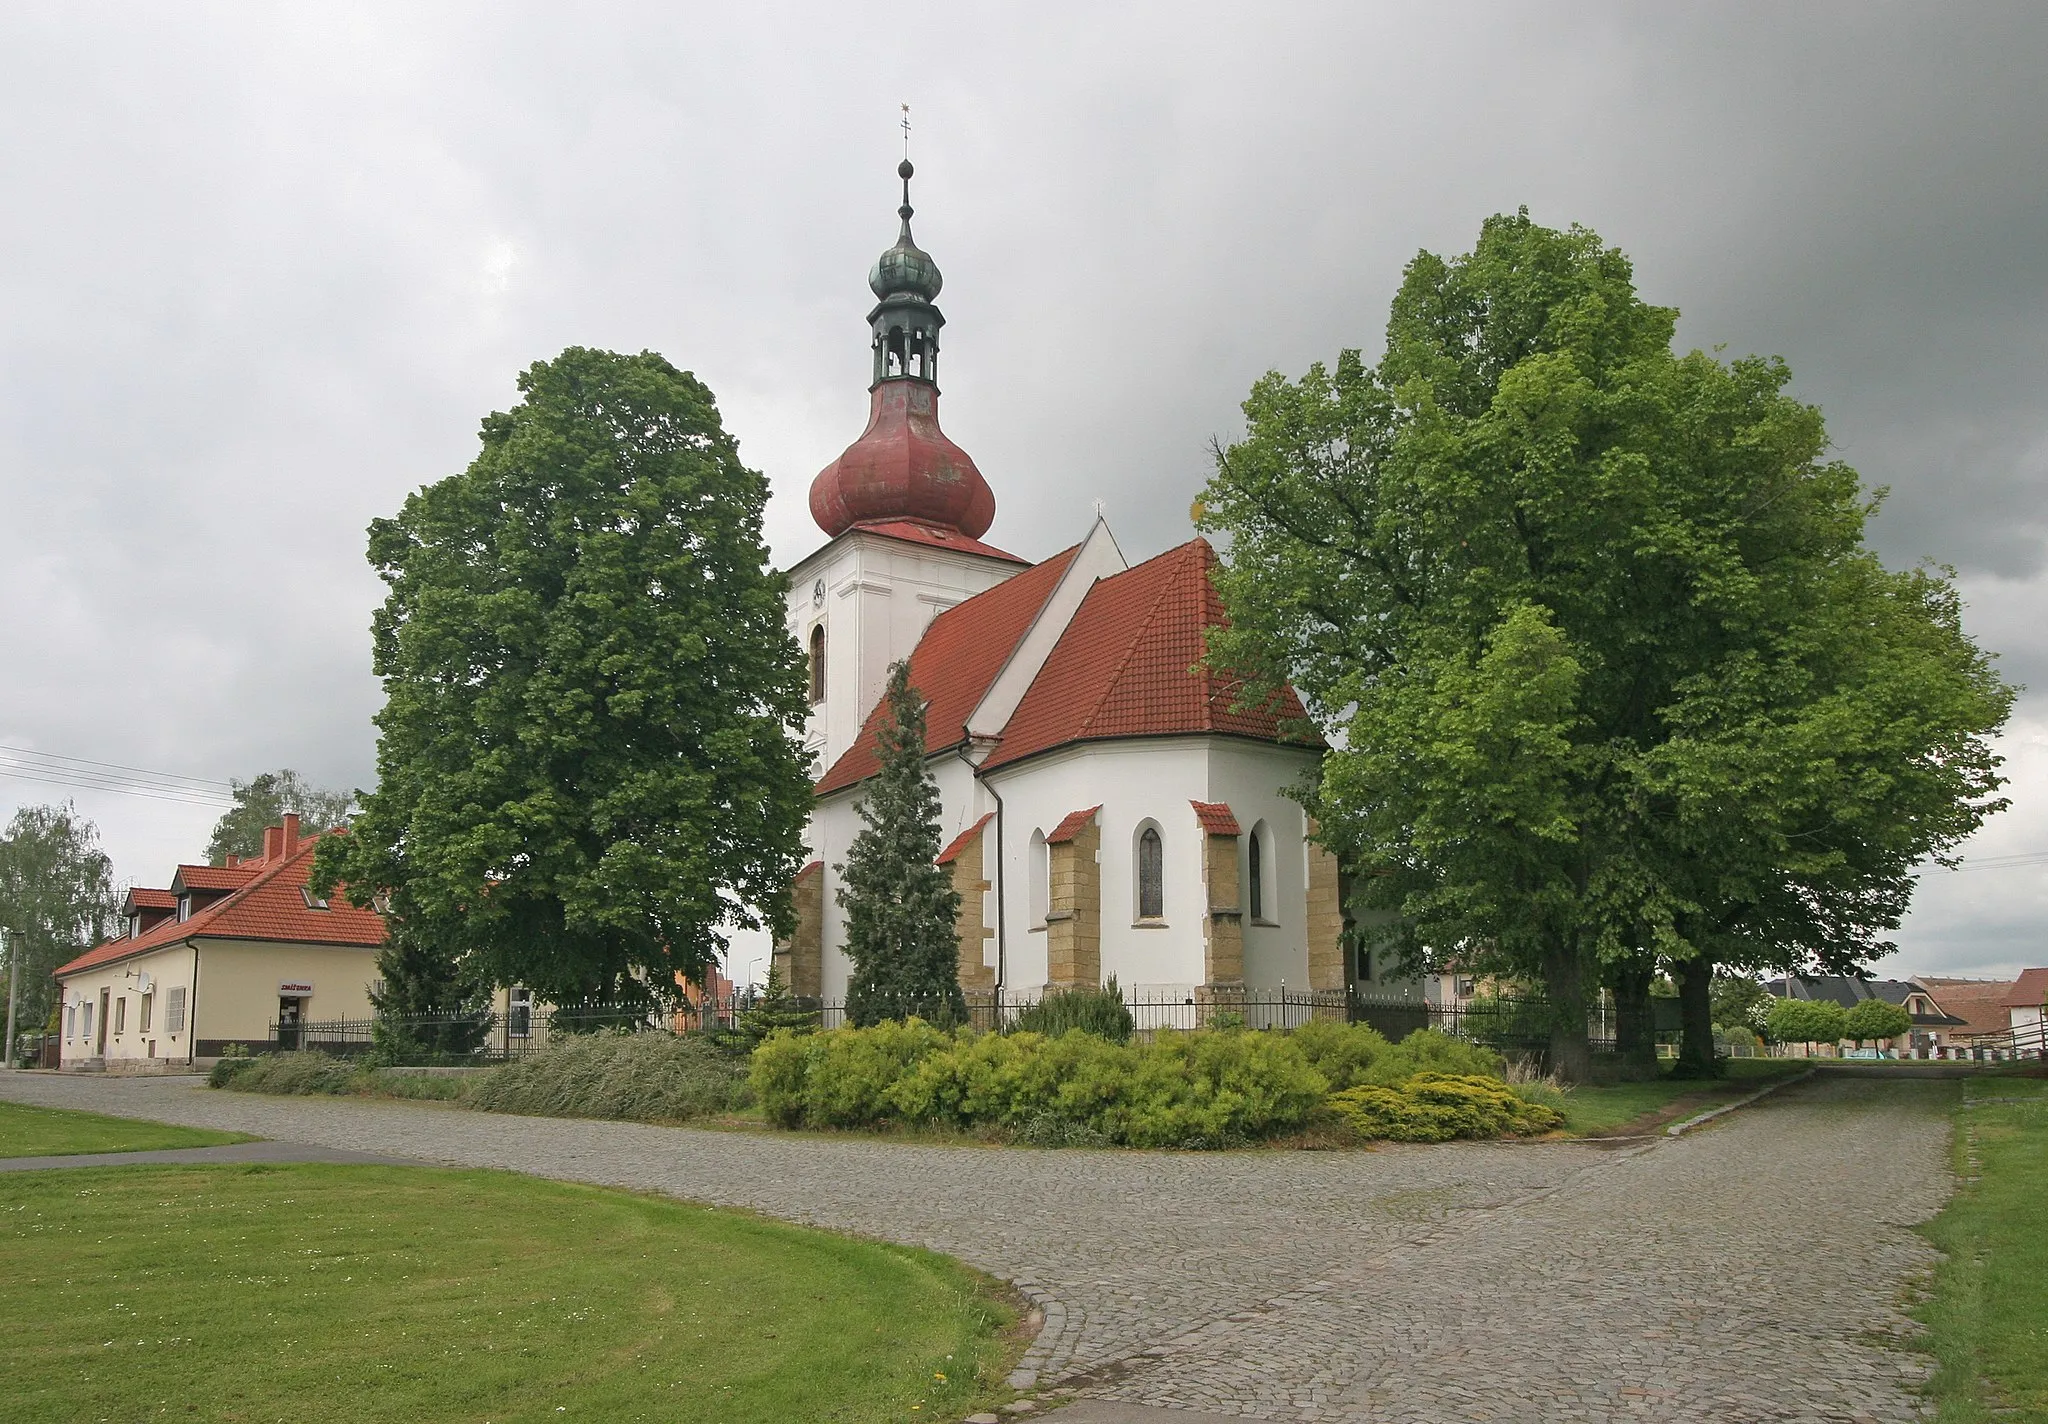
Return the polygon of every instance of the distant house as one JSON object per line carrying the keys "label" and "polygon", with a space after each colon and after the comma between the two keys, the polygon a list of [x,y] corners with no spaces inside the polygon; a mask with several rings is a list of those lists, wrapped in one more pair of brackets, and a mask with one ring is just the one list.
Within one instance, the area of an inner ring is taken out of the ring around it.
{"label": "distant house", "polygon": [[2025,1051],[2048,1051],[2048,1001],[2048,968],[2030,968],[2022,972],[2007,998],[2013,1047]]}
{"label": "distant house", "polygon": [[2010,1011],[2006,1002],[2016,986],[2013,981],[1924,976],[1914,976],[1911,982],[1920,986],[1936,999],[1944,1012],[1962,1021],[1949,1029],[1938,1041],[1957,1047],[2001,1045],[2007,1040],[2011,1026]]}
{"label": "distant house", "polygon": [[180,865],[167,888],[137,888],[126,897],[123,932],[56,970],[62,994],[61,1066],[67,1069],[135,1068],[206,1064],[239,1044],[255,1052],[290,1043],[292,1028],[312,1018],[368,1018],[375,951],[385,938],[379,914],[317,897],[307,885],[317,836],[301,838],[297,815],[286,815],[281,825],[266,829],[263,855],[218,866]]}
{"label": "distant house", "polygon": [[1929,988],[1916,981],[1866,979],[1854,976],[1793,976],[1766,982],[1765,989],[1776,997],[1820,1001],[1833,1001],[1847,1009],[1864,999],[1877,999],[1906,1008],[1912,1024],[1907,1034],[1882,1042],[1880,1046],[1903,1050],[1935,1047],[1949,1041],[1946,1037],[1968,1021],[1947,1012]]}

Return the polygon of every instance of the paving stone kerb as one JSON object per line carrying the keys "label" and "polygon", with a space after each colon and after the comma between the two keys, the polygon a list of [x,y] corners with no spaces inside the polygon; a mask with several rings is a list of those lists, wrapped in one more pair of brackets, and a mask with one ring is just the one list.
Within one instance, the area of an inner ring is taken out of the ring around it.
{"label": "paving stone kerb", "polygon": [[726,1133],[474,1114],[437,1106],[212,1093],[187,1082],[0,1074],[0,1097],[249,1132],[285,1140],[652,1190],[941,1250],[1015,1283],[1045,1310],[1045,1325],[1025,1363],[1039,1378],[1105,1401],[1284,1419],[1913,1420],[1924,1358],[1878,1342],[1908,1328],[1894,1303],[1900,1282],[1935,1259],[1909,1227],[1935,1213],[1946,1194],[1948,1084],[1817,1078],[1677,1139],[1624,1148],[1577,1143],[1441,1145],[1360,1152],[1191,1154],[922,1147],[871,1140]]}

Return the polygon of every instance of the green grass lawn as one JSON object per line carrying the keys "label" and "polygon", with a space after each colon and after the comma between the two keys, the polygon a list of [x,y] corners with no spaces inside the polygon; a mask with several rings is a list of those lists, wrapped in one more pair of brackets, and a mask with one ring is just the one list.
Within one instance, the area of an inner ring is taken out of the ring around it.
{"label": "green grass lawn", "polygon": [[1969,1082],[1957,1120],[1956,1165],[1962,1183],[1947,1209],[1924,1230],[1948,1258],[1936,1273],[1932,1297],[1915,1312],[1929,1328],[1929,1344],[1939,1364],[1932,1386],[1942,1424],[1972,1424],[1985,1420],[2048,1420],[2048,1080],[1984,1077]]}
{"label": "green grass lawn", "polygon": [[74,1111],[34,1107],[0,1100],[0,1157],[45,1156],[214,1146],[252,1140],[243,1134],[203,1130]]}
{"label": "green grass lawn", "polygon": [[1811,1065],[1802,1060],[1757,1058],[1725,1060],[1727,1076],[1719,1080],[1676,1079],[1666,1076],[1640,1082],[1580,1086],[1567,1092],[1563,1108],[1566,1132],[1578,1135],[1613,1131],[1651,1113],[1662,1113],[1685,1099],[1697,1100],[1696,1111],[1705,1111],[1718,1101],[1743,1096],[1773,1081],[1803,1072]]}
{"label": "green grass lawn", "polygon": [[78,1168],[0,1176],[0,1368],[11,1418],[59,1420],[146,1419],[345,1421],[537,1420],[840,1421],[955,1419],[1002,1392],[1010,1314],[969,1271],[939,1255],[829,1235],[729,1211],[500,1173],[351,1165]]}

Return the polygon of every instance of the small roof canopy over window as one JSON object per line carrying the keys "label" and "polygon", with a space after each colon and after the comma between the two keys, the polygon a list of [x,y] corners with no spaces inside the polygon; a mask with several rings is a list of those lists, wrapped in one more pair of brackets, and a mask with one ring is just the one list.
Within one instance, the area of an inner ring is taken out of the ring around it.
{"label": "small roof canopy over window", "polygon": [[1163,843],[1156,827],[1148,826],[1140,834],[1137,847],[1138,913],[1140,918],[1159,918],[1163,916]]}

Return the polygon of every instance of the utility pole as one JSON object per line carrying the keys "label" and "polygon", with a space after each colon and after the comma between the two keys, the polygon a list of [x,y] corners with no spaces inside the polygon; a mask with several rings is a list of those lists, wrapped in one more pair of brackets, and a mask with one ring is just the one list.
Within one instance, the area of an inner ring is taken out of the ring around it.
{"label": "utility pole", "polygon": [[6,1020],[6,1036],[4,1048],[4,1068],[12,1071],[16,1065],[17,955],[14,945],[5,930],[0,928],[0,951],[5,951],[8,965],[8,996]]}

